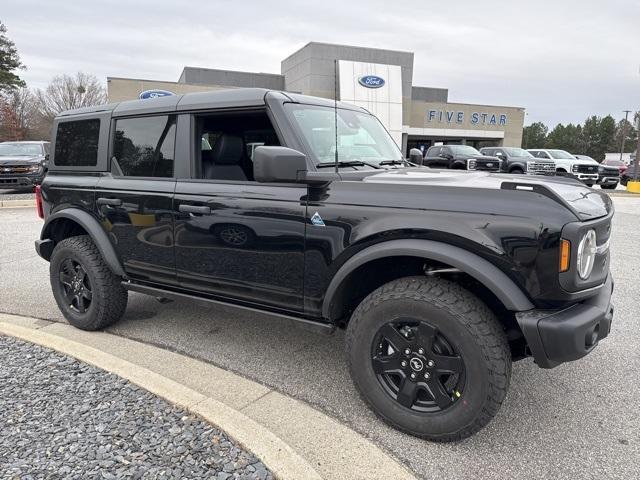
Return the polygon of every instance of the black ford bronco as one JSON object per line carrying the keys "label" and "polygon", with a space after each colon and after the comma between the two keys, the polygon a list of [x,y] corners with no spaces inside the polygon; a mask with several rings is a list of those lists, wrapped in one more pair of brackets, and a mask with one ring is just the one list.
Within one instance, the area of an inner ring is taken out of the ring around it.
{"label": "black ford bronco", "polygon": [[609,243],[613,206],[608,196],[568,178],[543,178],[416,167],[382,168],[380,164],[404,163],[401,152],[377,119],[362,108],[312,97],[258,89],[234,89],[119,103],[62,113],[55,119],[52,159],[49,172],[37,194],[37,207],[45,222],[35,249],[50,265],[51,286],[60,309],[72,325],[89,331],[105,328],[124,316],[129,290],[164,298],[185,298],[267,312],[328,332],[346,328],[346,357],[356,387],[374,411],[385,421],[407,433],[437,441],[451,441],[469,436],[487,424],[498,411],[509,386],[512,361],[530,357],[545,369],[589,354],[610,331],[613,309],[610,300],[614,283],[609,272]]}

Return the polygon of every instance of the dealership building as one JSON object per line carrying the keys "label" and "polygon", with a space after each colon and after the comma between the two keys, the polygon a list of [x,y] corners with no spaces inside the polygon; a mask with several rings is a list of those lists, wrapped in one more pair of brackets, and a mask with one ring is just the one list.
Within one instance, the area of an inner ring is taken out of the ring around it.
{"label": "dealership building", "polygon": [[255,87],[288,91],[339,100],[362,106],[377,116],[394,138],[405,154],[413,147],[425,149],[434,144],[461,143],[478,147],[499,145],[520,147],[524,120],[524,109],[519,107],[468,104],[449,101],[448,89],[413,85],[413,71],[414,53],[389,50],[311,42],[281,61],[281,74],[244,72],[208,68],[184,67],[178,82],[111,77],[107,78],[109,102],[116,102],[158,95],[177,94],[222,89]]}

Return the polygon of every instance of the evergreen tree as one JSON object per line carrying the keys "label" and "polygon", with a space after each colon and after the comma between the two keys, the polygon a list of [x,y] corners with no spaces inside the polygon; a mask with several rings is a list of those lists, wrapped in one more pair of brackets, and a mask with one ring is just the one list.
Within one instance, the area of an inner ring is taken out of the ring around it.
{"label": "evergreen tree", "polygon": [[6,26],[0,22],[0,95],[8,93],[18,88],[25,86],[25,82],[20,77],[13,72],[25,68],[21,61],[17,50],[14,43],[6,35]]}

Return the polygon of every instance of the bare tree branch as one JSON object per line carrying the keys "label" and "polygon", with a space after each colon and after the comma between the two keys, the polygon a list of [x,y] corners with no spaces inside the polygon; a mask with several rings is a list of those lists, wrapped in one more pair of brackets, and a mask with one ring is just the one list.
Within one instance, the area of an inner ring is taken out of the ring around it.
{"label": "bare tree branch", "polygon": [[38,110],[43,117],[51,119],[61,112],[67,110],[103,104],[106,103],[106,90],[99,82],[95,76],[81,72],[78,72],[75,76],[65,75],[55,76],[44,91],[39,89],[35,92],[38,102]]}

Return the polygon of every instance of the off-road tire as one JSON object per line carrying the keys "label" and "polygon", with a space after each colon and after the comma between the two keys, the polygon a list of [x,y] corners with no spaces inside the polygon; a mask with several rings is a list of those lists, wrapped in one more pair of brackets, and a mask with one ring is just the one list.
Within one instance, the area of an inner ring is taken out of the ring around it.
{"label": "off-road tire", "polygon": [[[494,315],[480,299],[457,284],[440,278],[406,277],[385,284],[367,296],[354,311],[347,328],[346,337],[347,361],[352,378],[362,397],[379,417],[392,426],[409,434],[436,442],[447,442],[460,440],[474,434],[488,424],[497,413],[507,393],[511,372],[511,357],[505,333]],[[427,321],[441,331],[455,346],[466,367],[465,385],[460,398],[448,409],[437,412],[417,412],[402,405],[385,390],[375,374],[372,364],[371,353],[376,334],[382,326],[402,316],[413,316]]]}
{"label": "off-road tire", "polygon": [[[127,291],[121,286],[121,278],[114,274],[104,261],[98,249],[89,236],[84,235],[67,238],[61,241],[54,248],[50,261],[50,281],[55,299],[62,313],[71,325],[80,329],[92,331],[103,329],[117,322],[123,315],[126,308],[128,297]],[[81,265],[85,272],[91,285],[92,295],[91,302],[85,313],[81,313],[71,308],[64,294],[64,288],[60,280],[60,269],[63,262],[69,258]]]}

